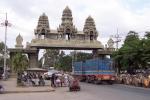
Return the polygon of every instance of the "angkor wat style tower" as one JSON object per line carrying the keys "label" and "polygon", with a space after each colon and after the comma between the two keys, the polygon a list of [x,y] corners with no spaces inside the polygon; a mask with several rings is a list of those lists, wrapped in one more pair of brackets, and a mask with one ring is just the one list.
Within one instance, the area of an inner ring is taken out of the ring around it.
{"label": "angkor wat style tower", "polygon": [[73,21],[72,12],[69,8],[68,5],[63,11],[62,18],[61,17],[62,22],[60,26],[59,24],[59,28],[57,29],[59,34],[60,34],[62,38],[66,38],[67,40],[74,39],[77,33],[77,30],[73,24]]}
{"label": "angkor wat style tower", "polygon": [[50,33],[49,21],[48,18],[44,12],[39,18],[37,27],[36,28],[34,31],[36,36],[39,38],[41,38],[42,35],[44,35],[44,39],[46,35]]}
{"label": "angkor wat style tower", "polygon": [[35,30],[35,34],[37,38],[43,38],[54,39],[71,40],[87,40],[92,41],[97,40],[98,35],[95,24],[94,19],[90,16],[85,20],[85,24],[83,30],[84,31],[78,31],[74,24],[73,23],[72,11],[70,10],[68,6],[63,10],[61,21],[61,23],[57,29],[58,30],[54,30],[50,29],[49,24],[48,17],[44,14],[46,13],[44,13],[39,17],[38,24]]}
{"label": "angkor wat style tower", "polygon": [[83,31],[85,35],[85,39],[96,40],[97,40],[98,35],[95,24],[94,19],[90,16],[86,19],[85,24],[83,30]]}

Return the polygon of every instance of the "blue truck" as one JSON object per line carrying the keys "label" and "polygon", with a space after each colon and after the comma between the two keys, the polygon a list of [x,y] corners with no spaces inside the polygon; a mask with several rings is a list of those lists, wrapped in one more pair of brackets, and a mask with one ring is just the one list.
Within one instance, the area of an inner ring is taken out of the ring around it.
{"label": "blue truck", "polygon": [[103,81],[110,83],[108,84],[113,84],[115,80],[115,72],[113,66],[112,60],[107,58],[102,58],[104,59],[98,58],[94,58],[96,59],[85,60],[87,61],[74,62],[73,65],[73,72],[74,76],[78,77],[81,80],[79,81],[83,81],[95,83],[100,83],[105,82]]}

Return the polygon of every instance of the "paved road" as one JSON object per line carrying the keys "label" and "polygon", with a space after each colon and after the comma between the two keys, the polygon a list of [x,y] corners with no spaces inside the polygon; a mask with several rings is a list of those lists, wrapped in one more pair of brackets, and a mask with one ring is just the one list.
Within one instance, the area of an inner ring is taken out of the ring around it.
{"label": "paved road", "polygon": [[[98,100],[99,97],[99,100],[150,100],[150,89],[148,89],[136,87],[124,85],[114,84],[116,85],[97,85],[91,84],[87,84],[82,86],[83,87],[83,91],[86,91],[87,93],[88,94],[96,98],[94,99],[97,100]],[[89,92],[89,93],[87,92],[88,90]]]}
{"label": "paved road", "polygon": [[79,92],[70,92],[69,93],[68,88],[56,88],[56,90],[55,92],[37,93],[28,93],[10,94],[1,94],[0,96],[0,100],[34,100],[150,100],[150,89],[138,88],[130,86],[120,85],[98,85],[83,83],[81,83],[81,88],[83,89]]}

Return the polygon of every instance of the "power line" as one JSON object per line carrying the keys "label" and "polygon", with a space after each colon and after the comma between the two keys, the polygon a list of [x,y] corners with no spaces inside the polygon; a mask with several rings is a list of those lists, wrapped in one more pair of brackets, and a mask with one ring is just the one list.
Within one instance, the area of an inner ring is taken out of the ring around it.
{"label": "power line", "polygon": [[121,42],[121,38],[119,34],[118,33],[118,29],[117,27],[117,31],[116,35],[111,35],[114,37],[112,38],[116,38],[115,39],[114,43],[116,44],[116,50],[118,50],[119,42]]}

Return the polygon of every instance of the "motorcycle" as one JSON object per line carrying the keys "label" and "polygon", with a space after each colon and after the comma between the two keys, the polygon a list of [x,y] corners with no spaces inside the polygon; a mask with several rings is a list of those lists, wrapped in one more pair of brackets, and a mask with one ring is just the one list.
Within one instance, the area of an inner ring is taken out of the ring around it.
{"label": "motorcycle", "polygon": [[79,80],[76,78],[72,78],[70,81],[69,87],[69,91],[80,91],[80,89]]}

